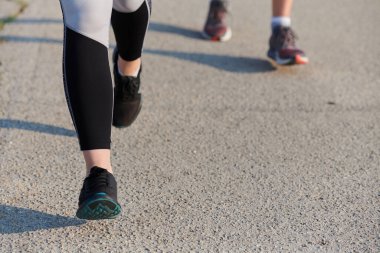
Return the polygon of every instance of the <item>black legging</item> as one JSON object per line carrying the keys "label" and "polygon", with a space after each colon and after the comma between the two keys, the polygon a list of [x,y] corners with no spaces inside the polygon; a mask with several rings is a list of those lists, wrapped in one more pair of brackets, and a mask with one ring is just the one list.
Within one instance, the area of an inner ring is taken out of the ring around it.
{"label": "black legging", "polygon": [[119,53],[123,60],[131,61],[140,58],[151,11],[151,0],[119,0],[114,2],[110,0],[106,1],[82,0],[60,0],[64,18],[65,28],[63,66],[65,93],[72,119],[77,132],[81,150],[110,149],[111,137],[111,128],[113,108],[113,88],[108,59],[108,34],[111,19]]}

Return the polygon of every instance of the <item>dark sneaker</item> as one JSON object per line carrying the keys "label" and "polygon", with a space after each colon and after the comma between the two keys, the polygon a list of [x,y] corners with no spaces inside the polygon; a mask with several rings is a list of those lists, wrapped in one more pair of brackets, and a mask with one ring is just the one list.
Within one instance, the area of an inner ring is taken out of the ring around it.
{"label": "dark sneaker", "polygon": [[208,15],[202,34],[205,39],[213,41],[219,41],[223,42],[228,40],[232,37],[232,33],[231,28],[227,26],[226,21],[227,13],[227,9],[226,2],[221,0],[212,0],[210,4]]}
{"label": "dark sneaker", "polygon": [[85,178],[80,194],[79,199],[79,207],[76,213],[76,216],[81,219],[93,220],[104,219],[110,219],[114,218],[119,215],[121,211],[121,207],[117,201],[117,184],[115,179],[113,175],[106,170],[98,167],[92,167],[89,176]]}
{"label": "dark sneaker", "polygon": [[142,96],[140,92],[139,94],[141,67],[137,77],[127,76],[121,76],[118,70],[117,62],[118,56],[118,52],[115,48],[113,55],[113,68],[115,85],[114,90],[114,97],[113,120],[113,126],[120,128],[127,127],[133,123],[137,117],[141,109],[142,105]]}
{"label": "dark sneaker", "polygon": [[269,42],[270,46],[268,53],[268,57],[274,60],[277,64],[282,65],[304,64],[308,63],[308,59],[303,51],[297,48],[295,44],[297,37],[294,32],[290,27],[285,27],[279,26],[274,28]]}

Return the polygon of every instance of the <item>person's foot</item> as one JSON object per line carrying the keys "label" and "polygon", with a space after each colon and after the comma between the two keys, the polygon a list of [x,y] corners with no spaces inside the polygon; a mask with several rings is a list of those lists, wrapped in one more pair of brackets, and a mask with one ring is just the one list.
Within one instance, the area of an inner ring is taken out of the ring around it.
{"label": "person's foot", "polygon": [[270,48],[268,52],[268,57],[274,60],[277,64],[282,65],[304,64],[308,63],[308,59],[304,52],[296,47],[295,42],[296,38],[297,38],[293,30],[289,27],[278,26],[274,28],[269,42]]}
{"label": "person's foot", "polygon": [[76,213],[76,216],[81,219],[93,220],[104,219],[110,219],[115,218],[119,215],[121,211],[121,207],[117,200],[117,184],[115,179],[113,175],[106,170],[98,167],[92,167],[89,176],[85,178],[80,194],[79,199],[79,207]]}
{"label": "person's foot", "polygon": [[223,42],[228,40],[231,38],[232,34],[231,28],[226,24],[227,8],[226,3],[221,0],[211,0],[207,18],[202,34],[205,39],[213,41],[219,41]]}
{"label": "person's foot", "polygon": [[113,126],[120,128],[127,127],[133,123],[137,117],[141,109],[142,105],[142,96],[139,92],[140,84],[140,76],[142,68],[140,67],[137,77],[129,76],[124,76],[120,75],[118,68],[117,62],[118,58],[118,51],[119,50],[115,49],[113,55],[113,68],[115,85],[114,90],[114,97],[113,120]]}

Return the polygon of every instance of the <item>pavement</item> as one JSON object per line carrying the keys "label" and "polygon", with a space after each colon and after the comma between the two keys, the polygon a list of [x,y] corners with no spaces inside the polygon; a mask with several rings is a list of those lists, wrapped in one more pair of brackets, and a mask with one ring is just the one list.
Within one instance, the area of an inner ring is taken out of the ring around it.
{"label": "pavement", "polygon": [[[207,0],[180,1],[164,0],[155,1],[150,29],[145,43],[143,83],[144,105],[138,120],[128,129],[112,129],[113,168],[119,185],[119,199],[124,211],[119,219],[104,221],[86,221],[75,218],[77,200],[84,175],[84,165],[64,97],[61,66],[63,29],[59,1],[29,0],[27,8],[12,23],[6,23],[0,35],[0,252],[380,252],[380,165],[380,30],[375,28],[380,21],[380,2],[371,0],[317,1],[295,1],[292,23],[299,37],[299,44],[308,54],[311,63],[305,66],[279,67],[268,61],[266,54],[269,32],[270,1],[244,0],[232,2],[232,17],[233,39],[226,43],[213,43],[202,40],[199,35],[207,10]],[[111,48],[115,44],[112,36]]]}

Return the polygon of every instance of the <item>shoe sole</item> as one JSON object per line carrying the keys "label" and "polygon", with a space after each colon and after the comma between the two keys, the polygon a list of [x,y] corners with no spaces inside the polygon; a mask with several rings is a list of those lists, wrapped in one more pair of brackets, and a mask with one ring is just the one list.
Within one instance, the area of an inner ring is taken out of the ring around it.
{"label": "shoe sole", "polygon": [[98,193],[93,196],[87,199],[78,209],[76,213],[76,216],[81,219],[91,220],[112,219],[116,218],[121,212],[121,206],[105,193]]}
{"label": "shoe sole", "polygon": [[203,31],[201,34],[203,38],[210,41],[219,42],[225,42],[231,39],[232,35],[232,31],[229,27],[226,32],[223,36],[217,37],[219,36],[210,36],[206,33]]}
{"label": "shoe sole", "polygon": [[268,52],[268,57],[273,60],[276,64],[281,65],[298,65],[307,64],[309,61],[307,57],[306,56],[296,55],[294,57],[287,59],[283,59],[278,56],[278,53],[274,53]]}
{"label": "shoe sole", "polygon": [[138,109],[135,114],[131,119],[130,123],[126,125],[121,124],[117,124],[117,123],[113,121],[112,125],[117,128],[126,128],[132,125],[132,124],[137,118],[142,108],[142,103],[143,99],[141,95],[141,98],[140,103]]}

